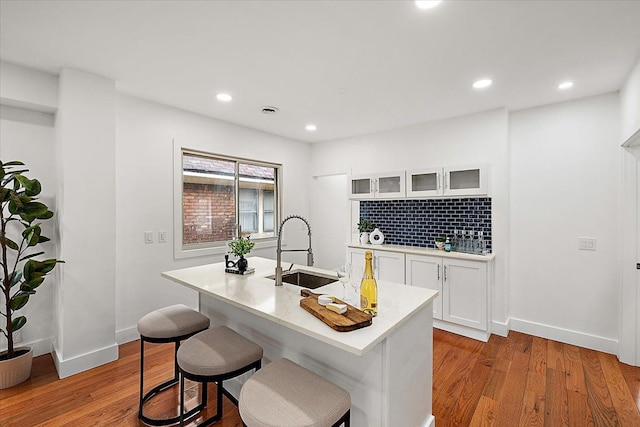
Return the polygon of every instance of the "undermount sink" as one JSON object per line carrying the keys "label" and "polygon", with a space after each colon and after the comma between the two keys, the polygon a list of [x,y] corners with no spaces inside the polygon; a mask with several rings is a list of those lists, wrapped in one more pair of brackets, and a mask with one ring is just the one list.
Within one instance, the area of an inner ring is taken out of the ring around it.
{"label": "undermount sink", "polygon": [[[310,289],[315,289],[337,281],[338,281],[337,277],[315,272],[296,270],[283,273],[282,281],[291,284]],[[275,280],[275,275],[265,277],[269,279]]]}

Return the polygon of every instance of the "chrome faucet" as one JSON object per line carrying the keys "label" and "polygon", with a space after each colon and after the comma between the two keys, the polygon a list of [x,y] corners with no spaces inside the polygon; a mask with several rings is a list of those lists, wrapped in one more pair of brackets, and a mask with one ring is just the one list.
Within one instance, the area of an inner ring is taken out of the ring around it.
{"label": "chrome faucet", "polygon": [[[277,265],[275,271],[275,286],[282,286],[283,284],[282,280],[283,274],[281,263],[281,256],[282,252],[299,252],[304,251],[308,252],[307,257],[307,266],[313,266],[313,256],[311,244],[311,228],[309,222],[303,217],[296,215],[292,215],[285,218],[280,225],[278,230],[277,247]],[[307,225],[309,240],[309,245],[308,249],[293,249],[283,250],[281,246],[282,240],[282,230],[285,223],[289,220],[296,218],[301,220]]]}

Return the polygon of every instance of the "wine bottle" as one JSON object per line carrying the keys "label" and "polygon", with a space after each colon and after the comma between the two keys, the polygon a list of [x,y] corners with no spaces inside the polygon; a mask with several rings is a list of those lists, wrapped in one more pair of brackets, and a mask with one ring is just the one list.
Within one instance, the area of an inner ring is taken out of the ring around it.
{"label": "wine bottle", "polygon": [[371,251],[365,251],[365,266],[364,275],[361,281],[360,290],[361,300],[360,302],[362,311],[374,317],[377,315],[378,306],[377,301],[377,284],[373,274],[372,260],[373,256]]}

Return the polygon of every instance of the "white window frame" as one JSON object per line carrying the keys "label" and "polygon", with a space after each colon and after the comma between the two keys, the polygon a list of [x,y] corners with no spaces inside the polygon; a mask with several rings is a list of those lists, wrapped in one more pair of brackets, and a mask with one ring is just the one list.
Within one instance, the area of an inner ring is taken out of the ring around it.
{"label": "white window frame", "polygon": [[[214,153],[206,149],[183,147],[174,140],[173,147],[173,166],[174,171],[173,190],[173,206],[174,216],[173,221],[174,235],[174,259],[183,259],[202,256],[220,255],[228,252],[228,246],[225,244],[217,246],[212,246],[188,248],[183,248],[183,169],[182,158],[183,152],[187,152],[197,154],[235,161],[244,162],[272,167],[276,168],[276,187],[274,188],[275,196],[277,201],[274,207],[274,215],[277,223],[279,213],[282,212],[282,178],[283,174],[282,169],[282,165],[266,161],[262,161]],[[277,240],[276,233],[278,225],[274,224],[274,237],[260,239],[255,241],[256,244],[254,249],[272,248],[277,245]],[[239,195],[236,191],[236,203]]]}

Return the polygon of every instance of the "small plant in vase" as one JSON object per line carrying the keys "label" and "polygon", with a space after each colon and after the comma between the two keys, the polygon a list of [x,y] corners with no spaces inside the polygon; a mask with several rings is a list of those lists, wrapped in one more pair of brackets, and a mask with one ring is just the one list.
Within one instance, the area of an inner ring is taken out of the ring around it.
{"label": "small plant in vase", "polygon": [[228,244],[231,253],[232,253],[239,258],[235,265],[240,272],[244,272],[248,266],[248,262],[244,256],[249,253],[255,247],[255,242],[252,242],[249,237],[244,238],[241,236],[230,242]]}
{"label": "small plant in vase", "polygon": [[28,171],[22,162],[16,161],[4,163],[0,161],[0,250],[1,254],[0,267],[2,278],[0,282],[0,288],[3,298],[0,314],[4,321],[0,326],[0,331],[7,340],[8,346],[6,351],[0,353],[0,389],[11,387],[29,378],[31,370],[32,348],[14,348],[13,334],[24,326],[28,320],[24,316],[15,312],[22,309],[57,264],[63,262],[53,258],[40,261],[35,258],[45,253],[35,249],[38,245],[51,240],[41,234],[41,224],[38,220],[48,220],[55,214],[44,204],[36,200],[41,191],[41,183],[36,179],[31,179],[24,175]]}
{"label": "small plant in vase", "polygon": [[364,218],[360,218],[359,223],[358,221],[357,227],[360,233],[360,243],[365,244],[369,242],[369,233],[375,229],[375,224],[369,220]]}
{"label": "small plant in vase", "polygon": [[446,240],[446,236],[442,236],[435,239],[435,244],[438,250],[444,250]]}

